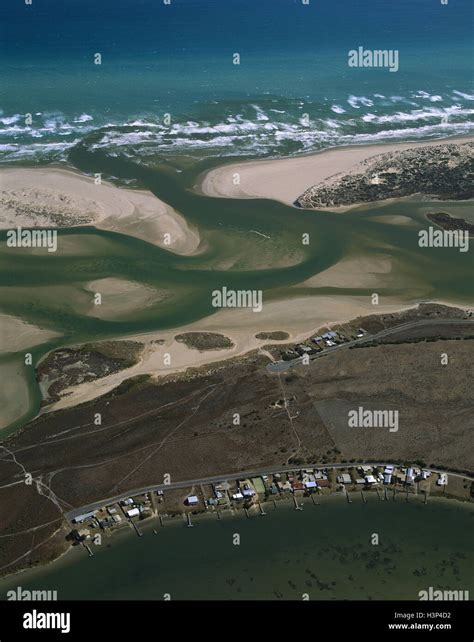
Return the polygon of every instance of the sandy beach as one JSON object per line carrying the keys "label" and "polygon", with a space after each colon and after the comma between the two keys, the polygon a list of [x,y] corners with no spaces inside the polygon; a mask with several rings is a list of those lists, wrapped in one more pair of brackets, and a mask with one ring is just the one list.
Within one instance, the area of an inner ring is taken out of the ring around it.
{"label": "sandy beach", "polygon": [[200,240],[197,231],[191,227],[179,213],[148,191],[119,188],[104,181],[97,185],[92,177],[83,175],[75,171],[58,168],[8,168],[0,170],[0,230],[21,227],[72,227],[80,225],[92,225],[100,229],[122,233],[138,238],[183,255],[190,255],[197,251]]}
{"label": "sandy beach", "polygon": [[[230,164],[216,168],[203,175],[201,181],[195,188],[209,196],[235,198],[262,198],[276,200],[290,205],[310,187],[323,182],[337,175],[351,172],[359,164],[376,155],[389,152],[436,145],[447,142],[460,143],[472,141],[474,137],[455,137],[430,141],[341,147],[326,149],[316,154],[271,160],[252,161]],[[239,178],[239,184],[235,184],[237,174]]]}

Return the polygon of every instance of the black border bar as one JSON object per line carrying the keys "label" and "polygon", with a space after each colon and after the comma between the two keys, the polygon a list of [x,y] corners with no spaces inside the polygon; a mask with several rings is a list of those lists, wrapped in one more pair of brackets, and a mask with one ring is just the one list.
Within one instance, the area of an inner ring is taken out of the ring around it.
{"label": "black border bar", "polygon": [[[54,641],[141,641],[239,642],[252,640],[276,642],[280,640],[329,641],[347,641],[358,640],[379,642],[395,640],[443,640],[451,642],[473,642],[472,602],[367,601],[188,601],[112,601],[0,602],[0,642]],[[27,629],[23,627],[24,615],[33,612],[70,613],[70,631],[65,634],[56,629]],[[433,625],[432,631],[427,629],[427,625]]]}

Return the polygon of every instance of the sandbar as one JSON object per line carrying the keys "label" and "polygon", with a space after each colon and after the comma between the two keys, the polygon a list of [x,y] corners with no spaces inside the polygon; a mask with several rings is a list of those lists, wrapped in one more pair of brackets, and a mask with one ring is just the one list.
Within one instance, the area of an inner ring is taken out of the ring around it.
{"label": "sandbar", "polygon": [[68,169],[54,167],[28,168],[13,168],[0,169],[0,229],[10,229],[20,227],[71,227],[89,225],[105,230],[117,232],[141,239],[182,255],[190,255],[196,253],[200,243],[199,235],[177,211],[150,192],[119,187],[105,181],[97,185],[93,178]]}

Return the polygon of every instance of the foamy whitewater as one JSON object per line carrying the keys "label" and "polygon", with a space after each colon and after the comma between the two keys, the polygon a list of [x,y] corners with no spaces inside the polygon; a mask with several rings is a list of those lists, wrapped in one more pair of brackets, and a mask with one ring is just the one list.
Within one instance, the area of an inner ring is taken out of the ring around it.
{"label": "foamy whitewater", "polygon": [[406,97],[373,95],[358,97],[351,95],[343,103],[327,105],[332,99],[326,99],[322,104],[276,98],[263,98],[262,105],[241,103],[238,113],[232,113],[223,101],[221,118],[191,119],[184,115],[167,125],[159,115],[142,114],[126,119],[109,119],[100,114],[68,115],[36,112],[31,125],[24,124],[25,114],[8,115],[2,112],[0,119],[0,162],[11,162],[17,160],[62,160],[67,158],[68,150],[95,129],[104,128],[103,136],[91,148],[119,149],[124,155],[189,154],[208,156],[223,154],[230,156],[266,156],[309,151],[340,144],[362,144],[407,139],[440,138],[452,135],[464,135],[474,131],[474,96],[458,91],[436,96],[436,102],[428,92],[421,90]]}
{"label": "foamy whitewater", "polygon": [[[127,2],[83,0],[81,12],[94,11],[94,28],[85,32],[80,21],[71,20],[62,1],[50,0],[47,10],[30,12],[20,3],[8,7],[8,28],[0,55],[3,92],[0,102],[0,163],[67,160],[69,150],[97,129],[104,130],[91,144],[109,151],[112,156],[163,157],[190,155],[198,158],[215,156],[256,157],[291,155],[335,145],[438,138],[471,133],[474,127],[474,88],[472,84],[472,49],[470,27],[474,12],[470,0],[457,0],[455,8],[408,0],[385,4],[382,12],[376,0],[341,0],[336,13],[330,0],[319,1],[317,11],[286,0],[203,2],[181,0],[179,8],[167,9],[153,0],[144,0],[130,13]],[[398,51],[397,73],[348,66],[348,52],[360,46],[366,49],[380,48]],[[94,64],[92,53],[102,50],[102,64]],[[233,65],[233,52],[240,52],[240,65]],[[7,9],[0,6],[0,18],[7,18]],[[364,34],[363,41],[354,42],[354,34]],[[51,14],[56,28],[50,29]]]}

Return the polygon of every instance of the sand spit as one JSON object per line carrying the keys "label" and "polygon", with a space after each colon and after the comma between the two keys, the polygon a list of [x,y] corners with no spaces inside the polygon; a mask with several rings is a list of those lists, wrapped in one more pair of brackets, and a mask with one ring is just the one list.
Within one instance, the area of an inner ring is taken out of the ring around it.
{"label": "sand spit", "polygon": [[[142,342],[145,346],[139,361],[136,365],[106,377],[65,389],[61,400],[48,406],[47,411],[70,407],[96,398],[112,390],[124,380],[137,375],[148,374],[158,377],[184,372],[188,369],[214,363],[241,356],[272,342],[254,337],[258,332],[285,331],[290,336],[280,344],[299,342],[322,327],[349,321],[359,316],[374,313],[374,308],[368,296],[342,296],[338,297],[320,296],[307,296],[266,303],[261,313],[256,314],[249,309],[222,310],[203,320],[176,329],[122,337],[122,339]],[[214,332],[228,337],[234,344],[232,348],[217,350],[194,350],[177,341],[174,337],[187,332]],[[416,305],[394,298],[388,298],[375,309],[377,313],[392,313],[410,308]]]}
{"label": "sand spit", "polygon": [[197,251],[200,242],[198,232],[190,227],[182,216],[171,207],[147,191],[119,188],[106,182],[96,185],[94,179],[70,170],[55,168],[7,168],[0,170],[0,229],[10,229],[20,227],[71,227],[83,225],[92,225],[98,228],[129,235],[168,249],[178,254],[189,255]]}
{"label": "sand spit", "polygon": [[[208,196],[238,198],[263,198],[276,200],[290,205],[309,188],[330,178],[337,174],[344,174],[352,172],[356,166],[370,158],[379,154],[437,145],[447,142],[456,143],[473,142],[473,137],[460,137],[447,139],[430,141],[342,147],[327,149],[312,155],[270,160],[253,161],[229,164],[212,170],[205,174],[197,188]],[[240,184],[235,185],[235,173],[240,176]]]}

